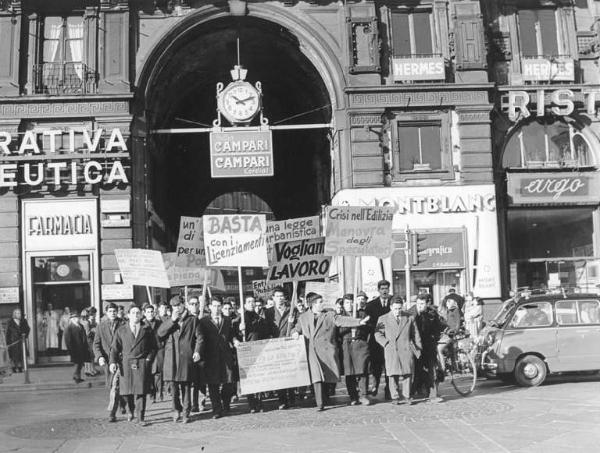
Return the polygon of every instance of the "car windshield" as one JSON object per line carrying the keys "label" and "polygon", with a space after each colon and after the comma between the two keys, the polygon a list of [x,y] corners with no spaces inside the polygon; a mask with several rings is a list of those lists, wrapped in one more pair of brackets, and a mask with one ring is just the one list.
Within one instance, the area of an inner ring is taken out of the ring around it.
{"label": "car windshield", "polygon": [[514,307],[516,303],[514,299],[509,299],[504,302],[501,308],[493,319],[489,321],[489,325],[493,327],[502,327],[506,322],[509,317],[509,315]]}

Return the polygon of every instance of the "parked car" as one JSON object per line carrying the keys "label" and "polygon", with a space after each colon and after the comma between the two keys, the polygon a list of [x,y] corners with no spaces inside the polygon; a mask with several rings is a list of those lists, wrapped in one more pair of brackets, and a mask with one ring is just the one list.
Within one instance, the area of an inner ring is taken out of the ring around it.
{"label": "parked car", "polygon": [[600,370],[600,297],[596,294],[570,293],[563,291],[543,294],[524,293],[504,302],[500,310],[482,331],[478,339],[479,349],[478,359],[485,375],[498,377],[506,381],[514,379],[520,386],[536,386],[542,384],[549,373]]}

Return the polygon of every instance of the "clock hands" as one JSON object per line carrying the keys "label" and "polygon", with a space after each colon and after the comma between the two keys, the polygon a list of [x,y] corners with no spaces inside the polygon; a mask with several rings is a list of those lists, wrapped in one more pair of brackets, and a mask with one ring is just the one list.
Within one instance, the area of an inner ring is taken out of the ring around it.
{"label": "clock hands", "polygon": [[231,96],[236,100],[236,104],[245,104],[246,102],[255,98],[256,97],[252,95],[244,99],[239,99],[234,96]]}

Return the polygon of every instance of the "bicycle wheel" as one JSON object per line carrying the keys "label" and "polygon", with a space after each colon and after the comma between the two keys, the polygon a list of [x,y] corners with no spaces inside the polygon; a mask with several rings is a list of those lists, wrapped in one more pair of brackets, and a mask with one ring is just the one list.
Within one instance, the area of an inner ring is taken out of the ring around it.
{"label": "bicycle wheel", "polygon": [[452,385],[457,392],[458,393],[463,396],[467,396],[472,393],[475,387],[477,378],[477,370],[473,356],[463,349],[458,349],[455,362],[450,368],[451,372],[451,381]]}

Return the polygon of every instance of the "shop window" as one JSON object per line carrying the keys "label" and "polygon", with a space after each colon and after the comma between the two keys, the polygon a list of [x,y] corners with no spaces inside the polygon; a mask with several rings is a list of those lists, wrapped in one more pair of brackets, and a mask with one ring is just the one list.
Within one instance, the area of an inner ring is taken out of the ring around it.
{"label": "shop window", "polygon": [[79,94],[92,92],[95,90],[96,78],[95,73],[85,64],[84,19],[83,15],[75,16],[45,16],[40,19],[38,33],[38,59],[34,67],[34,89],[36,93],[47,94]]}
{"label": "shop window", "polygon": [[405,122],[397,124],[396,131],[396,161],[395,163],[398,173],[440,172],[448,170],[450,166],[449,156],[445,149],[443,137],[443,131],[441,122]]}
{"label": "shop window", "polygon": [[552,118],[540,118],[522,126],[508,139],[503,156],[503,168],[550,168],[577,167],[593,165],[591,145],[587,138],[572,123],[568,123]]}
{"label": "shop window", "polygon": [[523,57],[546,57],[551,58],[559,55],[559,48],[556,13],[556,9],[520,9],[518,12],[518,18],[520,45],[521,53]]}
{"label": "shop window", "polygon": [[394,57],[422,57],[435,55],[432,34],[432,16],[430,11],[393,11],[391,15],[391,27],[393,54]]}
{"label": "shop window", "polygon": [[553,322],[552,305],[547,302],[542,302],[538,303],[533,303],[520,306],[516,311],[509,325],[510,328],[519,328],[542,327],[550,326]]}

